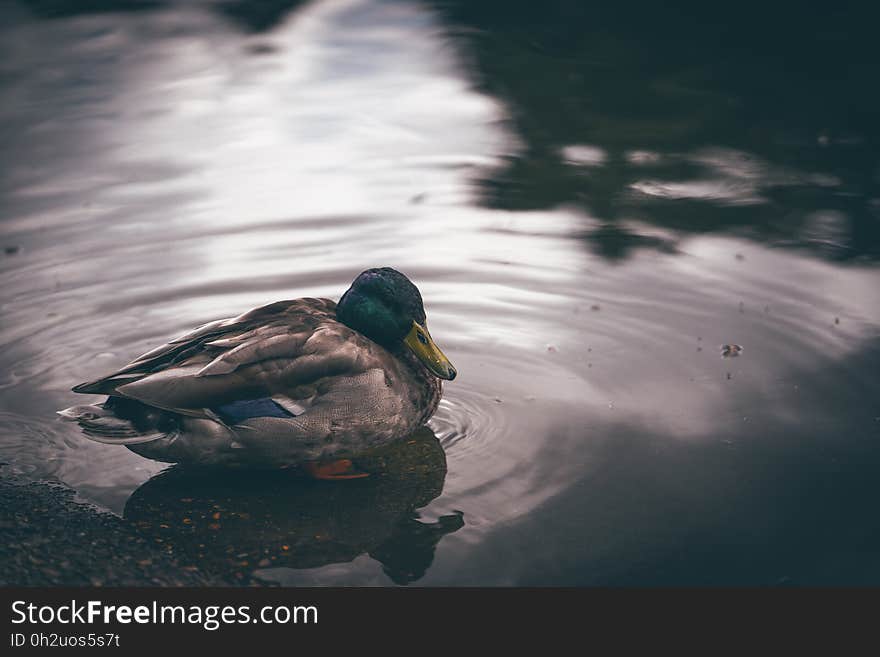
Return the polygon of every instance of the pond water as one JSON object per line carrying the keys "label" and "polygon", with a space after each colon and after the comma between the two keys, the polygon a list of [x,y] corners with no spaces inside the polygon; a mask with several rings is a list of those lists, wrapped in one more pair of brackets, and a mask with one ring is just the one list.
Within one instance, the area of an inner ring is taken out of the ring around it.
{"label": "pond water", "polygon": [[[785,39],[770,27],[719,31],[712,18],[589,13],[572,1],[527,4],[349,0],[308,2],[88,3],[80,10],[37,0],[3,5],[0,29],[1,198],[0,459],[16,477],[64,482],[82,501],[150,527],[198,518],[171,541],[212,568],[245,570],[266,581],[292,585],[879,584],[880,571],[880,182],[876,88],[851,15],[797,25]],[[69,391],[194,326],[279,299],[314,296],[338,298],[361,269],[390,265],[408,274],[422,291],[433,336],[459,370],[428,429],[409,444],[407,477],[327,484],[191,477],[117,447],[90,442],[54,411],[89,399]],[[215,508],[237,521],[211,528]]]}

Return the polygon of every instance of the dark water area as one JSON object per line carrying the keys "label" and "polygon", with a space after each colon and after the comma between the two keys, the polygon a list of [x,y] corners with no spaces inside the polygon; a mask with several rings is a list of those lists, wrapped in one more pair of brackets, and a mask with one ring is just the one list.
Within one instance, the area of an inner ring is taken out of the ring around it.
{"label": "dark water area", "polygon": [[[874,16],[859,2],[810,11],[789,3],[721,10],[710,3],[679,11],[648,3],[378,1],[210,2],[18,0],[0,8],[0,462],[0,474],[17,480],[61,482],[84,504],[123,519],[175,564],[246,581],[305,585],[878,585],[880,578],[880,135]],[[122,447],[91,443],[54,411],[90,399],[69,391],[196,325],[279,299],[312,296],[338,298],[359,271],[376,265],[398,267],[421,288],[433,335],[459,371],[427,429],[383,456],[371,479],[332,483],[247,475],[208,475],[143,459]]]}

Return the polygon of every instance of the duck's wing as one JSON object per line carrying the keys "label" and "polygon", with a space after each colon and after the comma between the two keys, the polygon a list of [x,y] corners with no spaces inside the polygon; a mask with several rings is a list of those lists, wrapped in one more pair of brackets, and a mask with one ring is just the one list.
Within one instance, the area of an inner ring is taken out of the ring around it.
{"label": "duck's wing", "polygon": [[254,399],[305,390],[320,379],[343,375],[355,376],[376,365],[374,349],[364,347],[364,340],[335,320],[335,303],[325,299],[299,299],[276,303],[256,309],[235,318],[210,323],[145,354],[120,370],[100,379],[77,386],[75,392],[115,395],[134,399],[155,407],[188,415],[202,416],[211,414],[209,409],[241,400]]}

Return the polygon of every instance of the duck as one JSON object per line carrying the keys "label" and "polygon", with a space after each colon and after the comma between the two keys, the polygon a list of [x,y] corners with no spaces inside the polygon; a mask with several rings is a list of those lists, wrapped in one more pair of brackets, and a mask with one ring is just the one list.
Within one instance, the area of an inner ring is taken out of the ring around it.
{"label": "duck", "polygon": [[369,476],[355,467],[352,458],[410,436],[436,412],[442,393],[442,381],[455,379],[457,371],[429,334],[421,292],[406,275],[388,266],[361,271],[337,303],[327,298],[301,298],[274,302],[233,317],[207,323],[142,355],[115,372],[72,388],[73,393],[107,395],[103,403],[74,406],[58,412],[64,419],[77,422],[86,437],[97,442],[120,445],[150,460],[196,466],[298,468],[317,479],[349,479]]}

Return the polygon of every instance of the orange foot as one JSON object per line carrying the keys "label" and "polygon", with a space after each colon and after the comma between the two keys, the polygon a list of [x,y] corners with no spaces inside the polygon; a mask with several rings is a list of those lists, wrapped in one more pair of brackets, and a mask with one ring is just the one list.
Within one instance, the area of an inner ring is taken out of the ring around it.
{"label": "orange foot", "polygon": [[342,480],[364,478],[369,476],[369,473],[359,472],[354,468],[353,462],[349,459],[340,459],[333,461],[321,462],[311,461],[304,464],[305,471],[312,477],[319,480]]}

